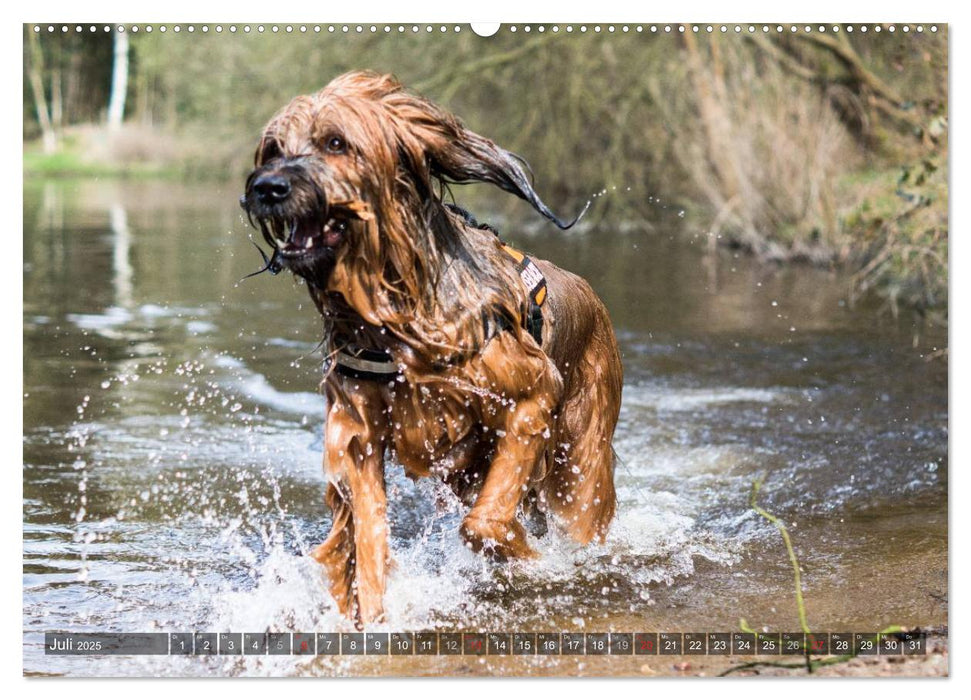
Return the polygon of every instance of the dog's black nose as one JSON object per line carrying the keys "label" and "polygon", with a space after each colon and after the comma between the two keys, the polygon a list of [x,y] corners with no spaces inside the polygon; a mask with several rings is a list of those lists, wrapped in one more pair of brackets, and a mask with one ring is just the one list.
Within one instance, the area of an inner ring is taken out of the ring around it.
{"label": "dog's black nose", "polygon": [[273,205],[282,203],[289,197],[291,190],[291,186],[289,181],[285,176],[278,174],[268,174],[258,177],[253,184],[253,189],[261,203],[267,205]]}

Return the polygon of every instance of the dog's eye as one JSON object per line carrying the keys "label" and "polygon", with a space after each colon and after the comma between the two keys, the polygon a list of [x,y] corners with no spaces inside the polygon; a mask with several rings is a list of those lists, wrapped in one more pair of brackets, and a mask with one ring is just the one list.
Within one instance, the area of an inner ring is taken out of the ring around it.
{"label": "dog's eye", "polygon": [[327,150],[333,153],[343,153],[347,147],[342,137],[338,136],[330,136],[327,141]]}
{"label": "dog's eye", "polygon": [[274,159],[280,158],[282,155],[279,145],[274,141],[270,140],[263,145],[262,152],[258,154],[258,159],[262,164]]}

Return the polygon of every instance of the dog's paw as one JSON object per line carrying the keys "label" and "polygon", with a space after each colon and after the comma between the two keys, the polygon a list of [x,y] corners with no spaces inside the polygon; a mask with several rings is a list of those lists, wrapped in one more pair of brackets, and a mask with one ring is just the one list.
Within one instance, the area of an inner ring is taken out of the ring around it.
{"label": "dog's paw", "polygon": [[466,517],[460,529],[460,534],[468,546],[477,553],[481,553],[499,561],[523,558],[537,558],[538,554],[529,546],[526,540],[526,531],[518,521],[506,522],[496,520]]}

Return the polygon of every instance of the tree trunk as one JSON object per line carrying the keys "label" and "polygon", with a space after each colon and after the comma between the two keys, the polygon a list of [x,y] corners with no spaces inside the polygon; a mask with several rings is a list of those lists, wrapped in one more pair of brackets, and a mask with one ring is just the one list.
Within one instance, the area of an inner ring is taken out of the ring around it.
{"label": "tree trunk", "polygon": [[60,68],[53,68],[51,75],[51,119],[53,126],[56,131],[60,131],[63,126],[63,105],[61,84],[62,76]]}
{"label": "tree trunk", "polygon": [[113,131],[119,129],[124,117],[124,110],[127,94],[128,72],[128,49],[129,45],[128,36],[126,32],[116,30],[114,34],[113,70],[111,90],[108,111],[108,128]]}
{"label": "tree trunk", "polygon": [[30,50],[29,82],[34,100],[38,121],[42,134],[43,151],[47,154],[52,154],[56,149],[56,136],[51,121],[43,84],[43,56],[38,38],[34,32],[28,31]]}

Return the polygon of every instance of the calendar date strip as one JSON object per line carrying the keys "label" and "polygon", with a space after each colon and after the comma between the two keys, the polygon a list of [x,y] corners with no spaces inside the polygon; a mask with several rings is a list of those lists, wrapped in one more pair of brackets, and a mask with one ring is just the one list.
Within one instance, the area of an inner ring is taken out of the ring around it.
{"label": "calendar date strip", "polygon": [[493,655],[589,656],[698,655],[751,656],[828,655],[890,656],[927,654],[926,634],[922,632],[868,633],[738,633],[556,632],[466,632],[244,633],[222,632],[140,633],[80,633],[46,632],[44,654],[71,656],[134,655],[175,655],[190,656],[229,655],[363,656],[448,655],[466,656]]}

